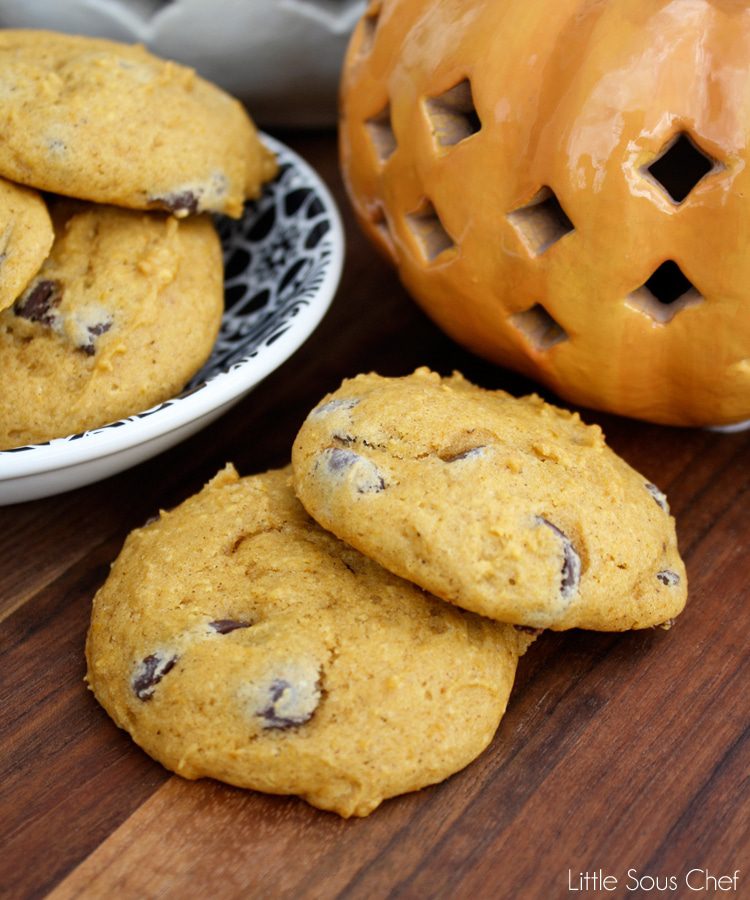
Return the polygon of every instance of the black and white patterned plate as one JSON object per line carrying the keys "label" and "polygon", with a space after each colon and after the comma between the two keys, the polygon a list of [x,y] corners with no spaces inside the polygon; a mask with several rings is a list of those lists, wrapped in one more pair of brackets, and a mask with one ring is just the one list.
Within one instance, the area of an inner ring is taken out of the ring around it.
{"label": "black and white patterned plate", "polygon": [[92,430],[43,443],[0,451],[0,504],[13,503],[58,493],[104,478],[155,455],[189,436],[222,414],[282,363],[311,335],[329,306],[340,278],[344,252],[343,232],[337,207],[321,179],[298,155],[279,142],[263,134],[263,140],[278,156],[279,174],[255,204],[249,204],[241,220],[222,218],[217,222],[224,250],[225,276],[225,311],[217,340],[208,362],[181,394],[150,409]]}

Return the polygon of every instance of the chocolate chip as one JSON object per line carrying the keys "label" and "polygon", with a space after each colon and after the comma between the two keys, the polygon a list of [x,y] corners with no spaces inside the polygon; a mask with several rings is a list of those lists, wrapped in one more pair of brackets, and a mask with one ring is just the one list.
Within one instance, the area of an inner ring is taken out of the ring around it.
{"label": "chocolate chip", "polygon": [[337,447],[333,447],[325,450],[323,454],[325,466],[329,474],[339,478],[352,470],[352,484],[356,491],[361,494],[382,492],[386,486],[385,480],[375,464],[354,451]]}
{"label": "chocolate chip", "polygon": [[521,625],[514,625],[515,630],[524,633],[535,636],[537,636],[543,633],[544,629],[531,626]]}
{"label": "chocolate chip", "polygon": [[666,496],[657,486],[647,481],[644,485],[646,489],[652,496],[659,507],[668,513],[670,511],[668,502]]}
{"label": "chocolate chip", "polygon": [[150,205],[169,211],[178,216],[183,216],[196,213],[198,210],[199,200],[197,195],[189,190],[179,192],[150,198]]}
{"label": "chocolate chip", "polygon": [[563,599],[569,599],[577,592],[581,571],[581,559],[569,538],[556,526],[543,517],[539,516],[535,519],[539,524],[543,524],[554,532],[561,540],[563,547],[563,563],[561,571],[562,576],[560,590]]}
{"label": "chocolate chip", "polygon": [[680,584],[680,578],[678,574],[670,570],[662,570],[656,574],[657,579],[666,586],[674,587]]}
{"label": "chocolate chip", "polygon": [[173,669],[178,659],[176,655],[168,658],[164,658],[158,654],[151,654],[143,659],[132,681],[132,688],[137,698],[145,702],[152,698],[155,686],[161,681],[163,677]]}
{"label": "chocolate chip", "polygon": [[349,468],[358,462],[362,457],[353,451],[337,448],[331,448],[328,452],[328,460],[327,465],[330,472],[341,472]]}
{"label": "chocolate chip", "polygon": [[267,698],[265,704],[256,714],[263,720],[263,727],[269,729],[284,729],[303,724],[311,719],[320,701],[320,678],[313,682],[303,676],[293,680],[289,676],[273,678],[266,691]]}
{"label": "chocolate chip", "polygon": [[339,410],[348,410],[353,408],[360,403],[360,398],[336,398],[314,409],[311,415],[320,416]]}
{"label": "chocolate chip", "polygon": [[14,306],[14,311],[17,316],[48,326],[52,326],[54,319],[53,309],[58,306],[62,299],[63,289],[60,281],[50,280],[40,280],[23,294],[16,302]]}
{"label": "chocolate chip", "polygon": [[210,621],[209,626],[218,633],[224,635],[232,632],[236,630],[251,627],[252,623],[245,621],[226,619]]}
{"label": "chocolate chip", "polygon": [[89,356],[94,355],[96,350],[94,339],[110,330],[112,326],[112,321],[106,321],[86,327],[87,332],[89,336],[88,342],[78,348],[82,350]]}
{"label": "chocolate chip", "polygon": [[473,447],[457,453],[452,453],[445,455],[441,454],[439,455],[441,460],[447,463],[452,463],[469,458],[481,456],[483,455],[486,449],[484,445]]}

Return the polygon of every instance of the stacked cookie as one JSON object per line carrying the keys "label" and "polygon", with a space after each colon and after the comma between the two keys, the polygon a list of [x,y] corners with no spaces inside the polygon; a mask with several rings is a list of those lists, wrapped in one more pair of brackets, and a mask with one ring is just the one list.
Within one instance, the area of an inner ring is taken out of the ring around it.
{"label": "stacked cookie", "polygon": [[0,359],[5,387],[0,398],[0,449],[45,440],[96,426],[141,410],[178,392],[205,361],[216,338],[223,308],[223,275],[220,242],[207,212],[240,217],[245,199],[255,197],[276,169],[272,155],[260,144],[255,128],[239,103],[186,68],[157,58],[138,46],[44,32],[0,31],[0,128],[0,225],[2,229],[0,305]]}
{"label": "stacked cookie", "polygon": [[685,604],[686,578],[665,496],[607,448],[600,430],[534,397],[515,399],[500,391],[485,391],[456,376],[445,379],[423,369],[401,380],[359,375],[328,396],[310,413],[295,442],[291,469],[242,478],[229,466],[194,497],[131,535],[95,601],[87,644],[89,686],[114,720],[163,765],[188,778],[208,776],[257,790],[302,796],[316,806],[346,815],[366,815],[387,797],[435,783],[471,762],[491,741],[506,707],[518,660],[540,629],[580,627],[617,630],[669,625]]}

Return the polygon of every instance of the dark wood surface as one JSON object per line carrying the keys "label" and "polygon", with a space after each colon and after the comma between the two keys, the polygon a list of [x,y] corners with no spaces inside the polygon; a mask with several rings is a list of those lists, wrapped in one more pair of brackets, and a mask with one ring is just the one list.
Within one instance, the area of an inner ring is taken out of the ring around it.
{"label": "dark wood surface", "polygon": [[[508,372],[491,367],[452,344],[423,316],[355,227],[340,184],[332,135],[281,135],[321,172],[340,203],[349,244],[344,276],[332,308],[317,332],[297,354],[215,425],[164,455],[104,482],[62,496],[0,509],[0,895],[4,897],[233,897],[504,897],[627,896],[633,869],[639,878],[675,876],[677,891],[630,891],[636,896],[716,896],[716,891],[691,892],[683,881],[689,869],[709,870],[709,877],[739,873],[735,896],[750,897],[750,738],[750,586],[750,433],[731,435],[665,428],[585,411],[584,418],[601,423],[612,447],[669,494],[690,579],[689,607],[671,632],[544,634],[523,660],[508,712],[491,746],[473,765],[439,786],[389,801],[367,819],[344,821],[293,798],[269,797],[208,782],[186,783],[155,764],[112,724],[83,686],[83,646],[91,599],[130,529],[195,492],[229,459],[246,475],[287,463],[296,430],[311,407],[344,377],[368,370],[403,375],[423,363],[447,374],[456,367],[481,385],[524,393],[535,386]],[[569,878],[600,871],[618,878],[617,891],[570,891]]]}

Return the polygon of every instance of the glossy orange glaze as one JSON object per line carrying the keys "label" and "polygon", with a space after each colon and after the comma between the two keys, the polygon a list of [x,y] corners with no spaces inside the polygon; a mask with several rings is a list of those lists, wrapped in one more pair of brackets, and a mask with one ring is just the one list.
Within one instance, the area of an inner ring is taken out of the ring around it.
{"label": "glossy orange glaze", "polygon": [[[409,291],[441,327],[475,352],[538,378],[570,401],[627,415],[673,424],[722,424],[750,418],[750,170],[747,166],[750,117],[750,6],[736,0],[444,0],[389,0],[371,4],[349,47],[342,87],[342,167],[349,192],[365,231],[393,261]],[[648,280],[666,262],[665,282]],[[686,176],[683,200],[677,185]],[[659,167],[647,168],[667,152]]]}

